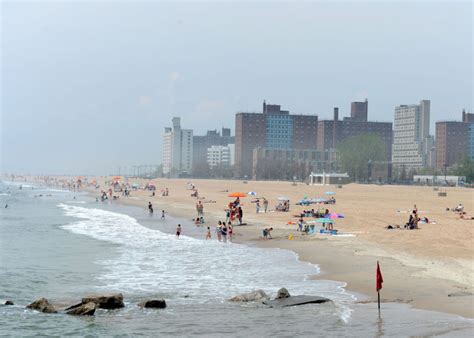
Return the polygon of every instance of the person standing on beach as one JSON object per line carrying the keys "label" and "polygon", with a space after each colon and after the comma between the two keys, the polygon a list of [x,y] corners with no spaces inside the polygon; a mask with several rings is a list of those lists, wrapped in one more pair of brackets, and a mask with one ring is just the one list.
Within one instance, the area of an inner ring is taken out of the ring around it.
{"label": "person standing on beach", "polygon": [[150,214],[153,214],[153,207],[151,202],[149,202],[148,205],[148,209]]}
{"label": "person standing on beach", "polygon": [[221,221],[218,221],[218,223],[216,227],[216,232],[218,240],[218,241],[222,241],[222,236],[221,229],[222,225]]}
{"label": "person standing on beach", "polygon": [[179,239],[181,232],[181,226],[179,223],[176,229],[176,237]]}
{"label": "person standing on beach", "polygon": [[238,209],[238,213],[239,225],[242,225],[243,211],[241,207],[239,205]]}
{"label": "person standing on beach", "polygon": [[231,211],[232,210],[228,209],[226,211],[226,223],[230,221],[231,215]]}
{"label": "person standing on beach", "polygon": [[206,240],[211,239],[211,231],[209,226],[207,227]]}
{"label": "person standing on beach", "polygon": [[266,213],[268,208],[268,201],[265,197],[263,201],[264,208],[264,212]]}
{"label": "person standing on beach", "polygon": [[257,198],[256,207],[256,212],[258,215],[260,208],[260,202]]}
{"label": "person standing on beach", "polygon": [[228,242],[227,241],[227,228],[225,223],[224,223],[221,229],[221,235],[224,243]]}
{"label": "person standing on beach", "polygon": [[233,228],[231,222],[228,222],[228,226],[227,227],[228,229],[229,241],[232,242],[233,234]]}
{"label": "person standing on beach", "polygon": [[165,220],[165,212],[166,211],[162,210],[161,220]]}

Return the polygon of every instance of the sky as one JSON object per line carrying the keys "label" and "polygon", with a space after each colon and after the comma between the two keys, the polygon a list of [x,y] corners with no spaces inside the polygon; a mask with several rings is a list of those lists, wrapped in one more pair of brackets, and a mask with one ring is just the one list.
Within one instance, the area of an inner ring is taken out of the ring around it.
{"label": "sky", "polygon": [[341,116],[350,115],[350,101],[369,99],[369,120],[393,122],[394,107],[401,104],[415,104],[424,99],[431,100],[431,134],[436,120],[460,120],[462,109],[473,112],[473,2],[359,2],[355,1],[335,2],[250,2],[186,2],[130,1],[16,2],[2,1],[0,5],[0,150],[0,172],[43,174],[117,174],[118,169],[140,164],[161,164],[162,133],[173,116],[180,116],[182,127],[193,129],[196,136],[223,127],[235,128],[235,113],[239,111],[261,111],[263,99],[298,114],[317,114],[320,119],[331,118],[333,107],[339,107]]}

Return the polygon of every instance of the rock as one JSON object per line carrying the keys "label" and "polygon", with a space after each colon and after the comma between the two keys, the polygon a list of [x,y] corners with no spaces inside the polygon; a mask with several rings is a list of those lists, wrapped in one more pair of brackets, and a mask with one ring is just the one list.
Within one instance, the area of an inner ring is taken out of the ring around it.
{"label": "rock", "polygon": [[28,305],[27,308],[39,311],[45,313],[57,313],[57,312],[53,305],[49,303],[48,299],[42,298]]}
{"label": "rock", "polygon": [[6,301],[5,301],[4,305],[14,305],[13,301],[8,300]]}
{"label": "rock", "polygon": [[265,300],[269,298],[266,293],[262,290],[257,290],[255,291],[238,295],[230,299],[229,300],[229,301],[238,302],[247,302],[254,301]]}
{"label": "rock", "polygon": [[472,292],[466,291],[459,291],[457,292],[456,292],[448,294],[448,297],[459,297],[470,296],[474,295]]}
{"label": "rock", "polygon": [[282,299],[290,297],[290,295],[287,289],[286,288],[282,288],[278,290],[276,299]]}
{"label": "rock", "polygon": [[166,308],[166,301],[163,299],[153,299],[151,300],[146,300],[139,303],[138,306],[142,307],[143,308]]}
{"label": "rock", "polygon": [[82,304],[82,303],[77,306],[75,306],[66,310],[66,313],[72,315],[87,315],[91,316],[94,315],[97,306],[96,303],[92,302],[87,302],[89,303]]}
{"label": "rock", "polygon": [[295,306],[309,304],[320,303],[331,302],[331,300],[323,297],[315,296],[311,296],[301,295],[299,296],[291,296],[286,298],[282,298],[263,302],[265,305],[269,305],[271,307],[282,307]]}
{"label": "rock", "polygon": [[98,308],[107,309],[116,309],[123,308],[124,306],[123,299],[123,295],[120,293],[121,294],[103,295],[93,296],[89,296],[82,298],[82,304],[86,304],[87,303],[92,302],[96,304]]}

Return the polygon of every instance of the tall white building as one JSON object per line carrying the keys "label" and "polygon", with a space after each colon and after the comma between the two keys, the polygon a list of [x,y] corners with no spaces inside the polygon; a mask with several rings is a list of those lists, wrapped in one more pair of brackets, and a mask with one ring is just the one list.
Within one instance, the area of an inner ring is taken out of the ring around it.
{"label": "tall white building", "polygon": [[173,127],[169,127],[165,128],[165,132],[163,136],[163,174],[168,175],[178,176],[179,174],[186,173],[190,174],[192,170],[193,144],[193,130],[187,129],[181,129],[179,116],[172,119]]}
{"label": "tall white building", "polygon": [[207,149],[207,162],[211,168],[220,165],[228,165],[230,166],[234,164],[234,160],[235,146],[234,144],[228,144],[227,146],[215,145],[212,146]]}
{"label": "tall white building", "polygon": [[399,170],[403,167],[407,171],[411,169],[419,169],[430,165],[431,160],[429,152],[431,147],[432,139],[429,133],[430,125],[430,100],[422,100],[419,105],[400,105],[395,108],[394,122],[393,126],[394,132],[393,137],[392,158],[393,166]]}

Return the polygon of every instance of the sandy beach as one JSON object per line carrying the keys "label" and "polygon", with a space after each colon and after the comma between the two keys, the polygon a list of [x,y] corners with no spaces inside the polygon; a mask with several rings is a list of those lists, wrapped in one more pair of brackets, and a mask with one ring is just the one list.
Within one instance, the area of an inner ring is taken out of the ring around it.
{"label": "sandy beach", "polygon": [[[462,202],[470,218],[474,206],[471,190],[462,188],[447,188],[447,197],[441,197],[430,187],[388,186],[350,184],[338,189],[333,186],[310,186],[300,183],[295,186],[289,182],[253,182],[210,180],[191,180],[200,193],[207,225],[214,226],[216,221],[225,219],[224,206],[233,199],[228,197],[229,192],[238,191],[244,192],[255,191],[258,196],[268,198],[270,212],[257,214],[251,196],[242,199],[244,206],[244,220],[248,226],[235,226],[236,241],[266,247],[277,247],[291,250],[297,253],[301,260],[319,264],[323,273],[315,278],[345,281],[348,289],[368,296],[367,301],[375,300],[375,261],[380,260],[384,278],[382,297],[384,301],[407,302],[418,308],[457,314],[467,317],[474,317],[473,281],[474,277],[473,250],[473,220],[460,220],[456,213],[445,210]],[[145,207],[150,200],[158,211],[163,209],[172,214],[190,219],[196,216],[195,205],[198,200],[192,196],[185,179],[153,179],[158,189],[155,197],[144,191],[133,191],[130,198],[120,197],[119,202]],[[287,223],[298,219],[293,216],[304,210],[316,207],[295,206],[296,202],[305,196],[311,197],[322,196],[329,190],[336,192],[336,204],[326,206],[332,212],[342,213],[346,217],[336,220],[335,229],[350,236],[304,235],[296,231],[296,225]],[[421,216],[437,223],[420,225],[420,230],[385,230],[388,224],[404,226],[415,203]],[[279,196],[290,197],[291,207],[289,212],[273,212]],[[262,237],[262,229],[270,226],[274,228],[273,239],[264,241]],[[168,197],[159,196],[162,188],[168,188],[170,192]],[[147,181],[130,179],[129,183],[135,182],[144,185]],[[97,178],[98,182],[103,182],[105,178]],[[294,239],[288,240],[290,233]]]}
{"label": "sandy beach", "polygon": [[[445,210],[462,203],[469,219],[474,209],[472,190],[464,188],[447,188],[447,197],[438,197],[438,193],[431,187],[349,184],[340,189],[334,186],[310,186],[300,183],[294,185],[290,182],[269,182],[180,179],[156,179],[152,181],[157,186],[156,196],[152,197],[151,192],[142,190],[132,191],[130,197],[120,196],[117,202],[146,208],[149,201],[153,203],[155,212],[159,213],[163,209],[174,216],[191,219],[196,216],[195,206],[198,201],[187,188],[187,183],[192,182],[199,191],[200,200],[204,206],[205,225],[214,226],[218,220],[225,220],[225,207],[232,199],[227,194],[235,191],[246,192],[255,191],[258,197],[266,197],[269,202],[269,213],[256,213],[252,195],[242,199],[246,226],[235,226],[235,242],[264,247],[274,247],[291,250],[297,253],[300,259],[319,265],[322,273],[312,278],[345,281],[349,291],[365,295],[360,301],[367,302],[376,301],[375,282],[376,261],[380,261],[384,279],[381,295],[382,301],[408,303],[417,308],[455,314],[470,318],[474,317],[473,283],[474,279],[473,242],[473,220],[460,219],[457,213]],[[314,204],[310,206],[296,206],[296,202],[305,196],[311,197],[324,196],[326,191],[333,191],[337,201],[335,205],[325,205],[330,211],[344,214],[345,218],[337,219],[334,226],[342,235],[333,236],[320,234],[308,235],[296,231],[297,225],[287,223],[297,220],[296,214],[306,209],[317,208]],[[421,224],[418,230],[403,230],[404,226],[415,203],[421,217],[425,217],[436,224]],[[279,196],[287,196],[291,202],[290,212],[273,212]],[[96,177],[100,189],[86,188],[98,197],[101,189],[107,190],[106,177]],[[274,227],[273,240],[262,240],[263,227]],[[137,183],[144,186],[148,180],[129,178],[128,183]],[[386,230],[387,224],[400,225],[402,229]],[[160,190],[169,188],[169,196],[161,196]]]}

